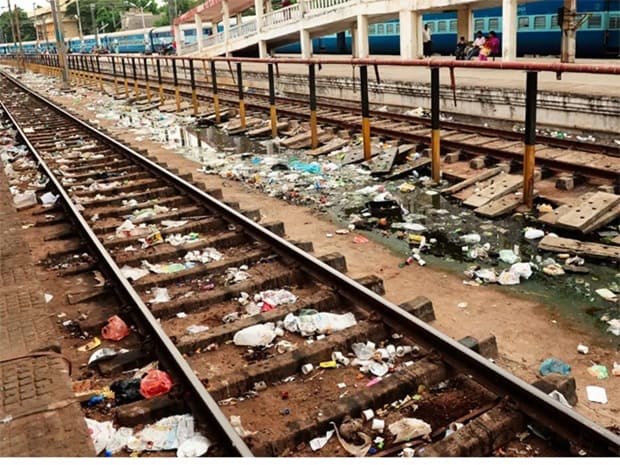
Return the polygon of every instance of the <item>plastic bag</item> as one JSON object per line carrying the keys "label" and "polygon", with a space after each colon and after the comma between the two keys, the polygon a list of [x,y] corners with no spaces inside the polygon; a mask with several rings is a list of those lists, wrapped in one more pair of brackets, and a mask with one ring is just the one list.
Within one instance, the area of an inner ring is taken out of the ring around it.
{"label": "plastic bag", "polygon": [[173,385],[173,381],[167,373],[159,370],[150,370],[140,383],[140,394],[147,399],[168,393]]}
{"label": "plastic bag", "polygon": [[510,269],[510,273],[516,273],[520,277],[525,279],[529,279],[532,274],[531,264],[524,262],[520,262],[512,265]]}
{"label": "plastic bag", "polygon": [[276,337],[275,327],[274,323],[268,323],[264,324],[260,324],[251,326],[243,329],[235,333],[233,340],[235,345],[256,347],[257,346],[264,346],[270,344]]}
{"label": "plastic bag", "polygon": [[403,418],[388,426],[389,432],[396,436],[394,443],[404,442],[421,436],[425,436],[431,433],[432,430],[429,424],[421,420],[414,418]]}
{"label": "plastic bag", "polygon": [[504,270],[499,276],[498,281],[500,285],[515,285],[520,283],[520,274],[516,272],[511,269],[510,271]]}
{"label": "plastic bag", "polygon": [[115,341],[120,341],[130,333],[130,331],[126,324],[121,318],[115,315],[108,319],[108,325],[102,328],[102,338]]}
{"label": "plastic bag", "polygon": [[23,193],[18,193],[13,196],[13,200],[14,206],[18,209],[26,208],[32,206],[37,205],[37,200],[36,195],[34,191],[26,191]]}
{"label": "plastic bag", "polygon": [[208,450],[211,444],[209,440],[200,433],[196,433],[195,435],[180,444],[177,450],[177,457],[199,457],[204,455]]}
{"label": "plastic bag", "polygon": [[287,315],[284,320],[284,328],[291,332],[298,332],[304,337],[310,336],[314,334],[324,334],[343,330],[356,324],[356,320],[354,314],[350,312],[342,315],[326,312],[318,312],[312,309],[303,309],[297,317],[292,313]]}
{"label": "plastic bag", "polygon": [[610,376],[606,367],[602,365],[593,365],[587,369],[588,373],[593,376],[600,380],[606,379]]}
{"label": "plastic bag", "polygon": [[554,358],[548,358],[541,363],[539,370],[540,374],[544,376],[553,373],[558,373],[564,375],[570,374],[571,370],[570,366],[558,359]]}
{"label": "plastic bag", "polygon": [[110,390],[114,392],[116,405],[122,405],[143,399],[140,389],[141,384],[140,379],[132,379],[134,378],[126,380],[120,380],[113,382],[110,386]]}
{"label": "plastic bag", "polygon": [[168,450],[178,449],[183,442],[195,436],[193,416],[189,414],[172,416],[161,419],[154,424],[146,427],[141,431],[133,435],[128,442],[127,447],[132,450],[141,451],[147,450],[151,451]]}

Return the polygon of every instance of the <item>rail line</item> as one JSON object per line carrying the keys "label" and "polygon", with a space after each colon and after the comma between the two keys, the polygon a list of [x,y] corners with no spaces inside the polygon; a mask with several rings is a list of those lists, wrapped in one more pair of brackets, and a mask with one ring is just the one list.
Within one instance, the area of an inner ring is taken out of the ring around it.
{"label": "rail line", "polygon": [[[483,428],[495,438],[475,451],[488,456],[499,443],[508,442],[529,423],[538,423],[593,455],[619,455],[620,438],[564,406],[385,299],[366,286],[381,289],[375,277],[356,281],[329,265],[344,271],[341,256],[319,259],[283,239],[280,227],[261,225],[206,192],[76,118],[7,75],[2,74],[2,106],[55,187],[70,215],[133,310],[125,314],[155,346],[154,355],[191,394],[194,414],[203,421],[227,455],[278,455],[305,451],[299,445],[354,417],[371,408],[389,424],[412,415],[430,424],[431,433],[406,443],[426,455],[466,452],[452,447],[456,437]],[[334,319],[323,332],[316,323],[308,333],[301,332],[302,323],[315,313],[303,309],[313,309]],[[459,392],[467,405],[442,405],[450,413],[438,418],[435,411],[455,392]],[[384,448],[378,455],[395,454],[403,450],[386,430]],[[359,351],[358,360],[366,361],[366,374],[343,360],[351,351]],[[148,273],[129,282],[120,269],[137,269],[142,265]],[[147,304],[157,288],[170,291],[169,300]],[[266,338],[248,347],[241,341],[257,330]],[[443,440],[448,424],[459,420],[467,425]],[[371,434],[370,424],[357,425],[358,440]],[[239,416],[246,429],[234,428],[229,418]],[[199,332],[187,332],[189,326],[203,326]],[[361,341],[373,341],[373,345],[352,346]],[[147,226],[126,223],[129,217]],[[143,209],[150,209],[146,216],[135,218]],[[146,401],[142,408],[154,408],[154,403]],[[316,453],[329,454],[329,447]],[[360,353],[370,351],[369,359]],[[396,404],[400,409],[385,407]]]}

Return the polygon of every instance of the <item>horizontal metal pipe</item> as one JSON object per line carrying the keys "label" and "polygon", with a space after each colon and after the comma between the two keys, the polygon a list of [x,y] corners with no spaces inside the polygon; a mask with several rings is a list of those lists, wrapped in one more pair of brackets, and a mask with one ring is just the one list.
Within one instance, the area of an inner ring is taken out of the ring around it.
{"label": "horizontal metal pipe", "polygon": [[[212,57],[206,58],[196,57],[192,60],[204,61],[227,62],[289,64],[315,64],[328,65],[332,64],[349,65],[370,65],[424,67],[453,68],[494,69],[508,70],[539,71],[561,73],[567,72],[578,73],[607,74],[615,75],[620,74],[620,66],[612,65],[584,64],[558,63],[512,62],[490,61],[469,61],[453,60],[419,59],[415,60],[360,58],[312,58],[308,59],[294,58],[257,58],[235,57]],[[167,57],[168,59],[177,60],[188,59],[185,57]],[[130,58],[132,55],[122,55]],[[137,57],[142,55],[133,55]]]}

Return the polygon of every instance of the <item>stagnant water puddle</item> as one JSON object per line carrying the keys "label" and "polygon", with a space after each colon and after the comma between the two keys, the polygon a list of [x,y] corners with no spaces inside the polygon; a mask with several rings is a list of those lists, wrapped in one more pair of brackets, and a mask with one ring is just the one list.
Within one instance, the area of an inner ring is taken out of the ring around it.
{"label": "stagnant water puddle", "polygon": [[[620,318],[618,303],[608,302],[595,293],[595,289],[608,288],[618,293],[620,282],[619,264],[585,260],[589,274],[565,274],[559,277],[543,274],[541,261],[553,257],[559,265],[564,262],[555,254],[538,252],[537,241],[524,238],[524,228],[537,224],[521,214],[490,220],[479,217],[456,201],[439,195],[426,181],[426,172],[387,182],[372,177],[358,166],[346,167],[345,173],[325,172],[326,159],[317,160],[297,151],[281,150],[272,141],[258,142],[242,136],[229,136],[214,127],[190,129],[176,126],[167,129],[169,145],[184,156],[205,165],[205,171],[235,178],[254,188],[261,187],[267,194],[281,198],[293,203],[307,205],[325,214],[344,229],[352,223],[366,235],[383,244],[403,257],[402,267],[420,267],[416,260],[407,260],[421,235],[430,246],[418,255],[427,265],[460,275],[467,285],[477,284],[464,273],[474,265],[500,273],[511,266],[499,259],[499,250],[515,251],[521,262],[537,264],[531,277],[513,286],[500,286],[501,290],[544,303],[567,319],[588,327],[598,329],[602,338],[613,344],[618,344],[617,338],[607,331],[608,323],[600,320]],[[377,198],[392,200],[402,207],[401,216],[389,219],[387,223],[369,214],[367,203]],[[478,234],[481,240],[475,244],[464,244],[462,237],[470,234]],[[395,223],[406,223],[414,229],[405,231],[391,227]],[[618,222],[604,229],[611,232],[618,231],[620,227]],[[595,234],[584,239],[598,242],[601,238]]]}

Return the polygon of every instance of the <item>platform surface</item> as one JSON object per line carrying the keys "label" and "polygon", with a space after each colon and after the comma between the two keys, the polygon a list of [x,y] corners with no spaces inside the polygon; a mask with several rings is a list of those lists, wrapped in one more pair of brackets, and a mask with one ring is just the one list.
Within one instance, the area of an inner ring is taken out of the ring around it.
{"label": "platform surface", "polygon": [[0,456],[94,456],[94,450],[79,403],[74,402],[68,363],[57,352],[60,335],[45,304],[42,288],[37,278],[27,245],[22,236],[21,224],[12,202],[4,172],[0,169]]}

